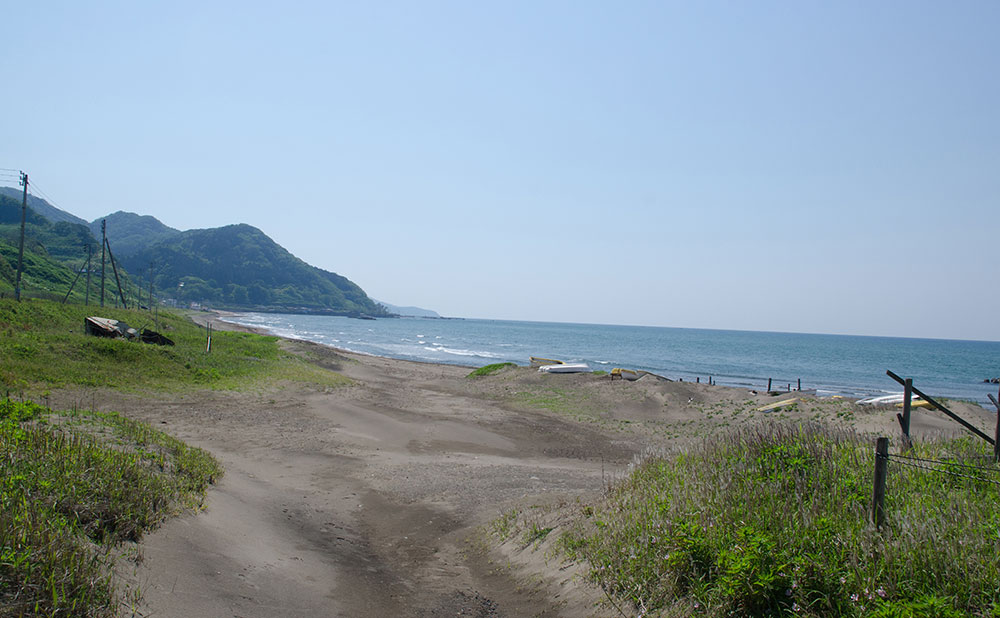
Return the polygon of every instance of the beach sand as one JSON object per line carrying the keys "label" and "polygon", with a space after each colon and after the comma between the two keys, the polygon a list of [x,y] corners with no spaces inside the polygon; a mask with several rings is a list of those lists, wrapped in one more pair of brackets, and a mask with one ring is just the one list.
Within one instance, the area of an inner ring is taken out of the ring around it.
{"label": "beach sand", "polygon": [[[225,478],[208,492],[204,511],[172,519],[142,541],[137,557],[122,562],[121,580],[142,591],[139,615],[166,617],[377,616],[609,616],[617,614],[583,578],[583,565],[568,565],[549,553],[511,541],[497,548],[488,538],[489,523],[512,508],[571,513],[578,500],[593,500],[640,455],[746,424],[794,420],[817,420],[896,437],[895,409],[861,410],[846,400],[819,400],[797,393],[774,396],[739,389],[645,378],[632,383],[591,375],[544,375],[524,366],[480,379],[465,378],[471,368],[411,362],[352,354],[305,342],[284,340],[284,348],[353,379],[353,386],[327,390],[295,384],[248,393],[209,391],[180,395],[145,395],[73,390],[52,393],[53,405],[116,410],[149,423],[216,456],[226,468]],[[920,410],[914,414],[913,435],[956,432],[961,428],[938,413]],[[955,410],[992,435],[993,417],[977,406],[957,403]],[[789,396],[801,399],[794,408],[762,412],[757,408]],[[215,327],[247,330],[215,321]]]}

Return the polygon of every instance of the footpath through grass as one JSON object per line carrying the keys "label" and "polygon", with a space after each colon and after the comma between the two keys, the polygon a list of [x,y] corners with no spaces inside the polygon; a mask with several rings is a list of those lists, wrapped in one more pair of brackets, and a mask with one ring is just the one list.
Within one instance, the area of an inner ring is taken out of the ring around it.
{"label": "footpath through grass", "polygon": [[[149,312],[59,303],[36,299],[16,302],[12,299],[0,299],[0,379],[1,397],[7,393],[36,392],[55,387],[76,386],[104,387],[129,390],[179,390],[187,388],[239,389],[255,386],[266,381],[286,380],[315,383],[324,386],[337,386],[349,382],[343,376],[320,368],[278,348],[278,338],[246,333],[213,331],[211,353],[206,353],[206,330],[181,315],[161,310],[157,326]],[[84,319],[93,315],[121,320],[136,328],[154,328],[176,342],[176,346],[158,346],[116,339],[106,339],[84,335]]]}
{"label": "footpath through grass", "polygon": [[[953,475],[914,467],[912,460],[890,460],[886,505],[889,524],[879,532],[870,522],[875,440],[825,428],[785,426],[749,429],[704,441],[701,445],[672,455],[647,458],[598,503],[585,506],[579,518],[554,543],[566,556],[588,562],[590,575],[625,616],[864,616],[921,618],[1000,615],[1000,472],[983,442],[963,439],[920,444],[906,455],[931,460],[944,460],[972,467],[947,466]],[[503,523],[510,536],[510,514]],[[521,526],[541,524],[526,519]]]}
{"label": "footpath through grass", "polygon": [[144,425],[112,413],[82,412],[56,412],[30,402],[17,402],[7,399],[0,401],[0,616],[116,616],[122,599],[113,582],[111,568],[124,543],[136,540],[179,507],[199,505],[208,486],[223,474],[220,466],[209,454]]}

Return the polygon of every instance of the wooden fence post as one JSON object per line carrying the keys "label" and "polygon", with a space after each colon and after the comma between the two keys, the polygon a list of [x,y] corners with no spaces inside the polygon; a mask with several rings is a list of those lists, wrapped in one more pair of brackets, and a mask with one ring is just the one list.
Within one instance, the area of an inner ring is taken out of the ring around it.
{"label": "wooden fence post", "polygon": [[884,502],[886,490],[887,465],[888,461],[888,438],[881,437],[877,439],[876,448],[874,479],[873,497],[872,520],[877,529],[881,529],[885,521],[885,513]]}
{"label": "wooden fence post", "polygon": [[1000,462],[1000,401],[997,400],[1000,398],[1000,389],[998,389],[998,398],[994,398],[993,394],[988,394],[988,397],[997,409],[997,418],[994,442],[994,462],[996,463]]}
{"label": "wooden fence post", "polygon": [[767,391],[769,392],[771,391],[772,383],[772,379],[770,378],[769,377],[768,382]]}

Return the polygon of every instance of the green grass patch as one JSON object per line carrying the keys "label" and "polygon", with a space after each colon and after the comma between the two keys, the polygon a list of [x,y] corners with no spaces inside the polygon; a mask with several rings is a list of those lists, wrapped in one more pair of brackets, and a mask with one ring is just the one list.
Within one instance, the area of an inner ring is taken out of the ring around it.
{"label": "green grass patch", "polygon": [[490,364],[479,368],[469,373],[466,377],[470,378],[485,377],[499,372],[509,367],[516,367],[516,364],[509,362],[500,363]]}
{"label": "green grass patch", "polygon": [[547,527],[539,525],[537,522],[532,522],[525,531],[524,536],[524,541],[525,545],[535,544],[544,540],[553,529],[552,527]]}
{"label": "green grass patch", "polygon": [[[193,388],[241,389],[259,386],[275,380],[285,380],[315,383],[324,386],[337,386],[350,382],[341,375],[318,367],[279,347],[278,338],[248,333],[213,331],[211,353],[206,353],[206,330],[180,314],[161,311],[156,325],[150,312],[57,303],[36,299],[15,302],[11,299],[0,299],[0,388],[12,393],[72,385],[134,390],[156,390],[173,391]],[[84,335],[84,319],[93,315],[121,320],[138,329],[147,328],[158,330],[176,342],[176,346],[160,346],[115,339],[105,339]]]}
{"label": "green grass patch", "polygon": [[[887,499],[888,525],[879,532],[869,523],[875,440],[819,427],[757,427],[706,440],[698,446],[673,455],[646,459],[599,503],[587,507],[571,532],[565,533],[558,544],[568,556],[588,560],[591,577],[622,607],[630,606],[642,615],[765,616],[880,616],[935,617],[1000,615],[1000,558],[1000,510],[996,485],[890,462]],[[908,455],[958,462],[990,469],[963,473],[994,481],[1000,478],[984,443],[964,439],[924,443]]]}
{"label": "green grass patch", "polygon": [[56,412],[30,402],[15,402],[7,399],[0,401],[0,607],[0,615],[37,615],[116,616],[120,598],[111,576],[114,550],[123,543],[136,540],[182,505],[199,505],[207,486],[223,474],[220,465],[210,456],[144,424],[110,413]]}

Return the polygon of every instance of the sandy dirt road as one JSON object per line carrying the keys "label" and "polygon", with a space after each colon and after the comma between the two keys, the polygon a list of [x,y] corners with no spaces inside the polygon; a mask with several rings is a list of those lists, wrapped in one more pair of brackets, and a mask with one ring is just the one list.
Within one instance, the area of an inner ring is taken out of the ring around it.
{"label": "sandy dirt road", "polygon": [[[563,616],[602,615],[597,593],[584,587],[569,596],[555,592],[537,576],[529,583],[476,540],[483,527],[513,505],[567,501],[601,491],[603,479],[626,466],[644,445],[626,435],[588,426],[549,413],[513,410],[466,387],[468,369],[367,357],[345,357],[330,351],[324,363],[355,380],[355,385],[326,392],[302,388],[254,394],[209,392],[157,401],[107,393],[99,406],[122,411],[213,453],[225,465],[225,478],[208,493],[205,510],[169,521],[142,542],[140,564],[125,578],[139,585],[145,602],[139,613],[150,616],[352,616]],[[572,577],[551,565],[551,582]]]}

